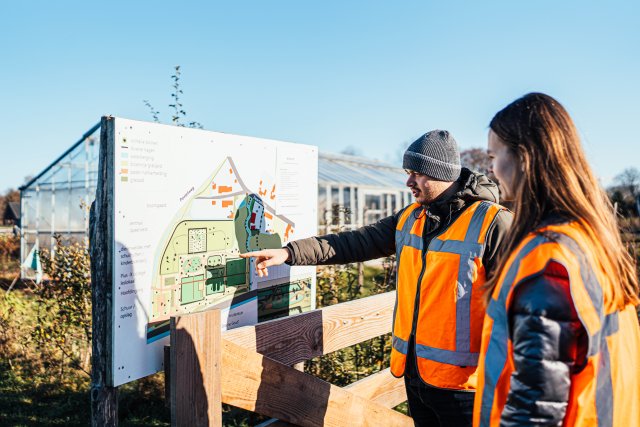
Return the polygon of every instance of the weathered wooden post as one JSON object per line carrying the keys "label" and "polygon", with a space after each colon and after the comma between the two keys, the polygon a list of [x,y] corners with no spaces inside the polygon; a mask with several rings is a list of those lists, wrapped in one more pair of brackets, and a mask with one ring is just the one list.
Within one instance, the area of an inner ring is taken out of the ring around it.
{"label": "weathered wooden post", "polygon": [[203,312],[175,317],[171,317],[170,348],[170,370],[171,422],[172,426],[206,426],[215,427],[222,426],[221,361],[221,321],[220,310],[209,310]]}
{"label": "weathered wooden post", "polygon": [[113,226],[110,213],[113,208],[113,169],[111,160],[113,156],[113,146],[107,142],[112,141],[113,121],[111,117],[103,117],[101,123],[98,187],[95,201],[92,205],[90,215],[90,244],[92,299],[92,358],[91,381],[91,426],[118,426],[118,389],[109,385],[111,362],[111,334],[112,282],[113,250],[112,246]]}

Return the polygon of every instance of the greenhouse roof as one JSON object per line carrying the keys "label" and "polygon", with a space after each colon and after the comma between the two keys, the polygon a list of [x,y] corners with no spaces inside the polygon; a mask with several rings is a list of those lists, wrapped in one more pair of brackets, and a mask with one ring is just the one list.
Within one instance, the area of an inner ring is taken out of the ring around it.
{"label": "greenhouse roof", "polygon": [[[405,187],[406,175],[402,169],[380,161],[357,156],[319,152],[318,177],[320,186],[330,184],[347,186],[351,185],[376,188],[397,190]],[[62,171],[60,167],[64,162],[83,161],[83,156],[80,145],[92,135],[99,131],[100,123],[97,123],[64,153],[28,183],[19,189],[24,190],[30,189],[34,184],[51,185]],[[95,186],[97,177],[97,158],[92,163],[88,172],[90,176],[90,185]],[[84,186],[84,165],[77,171],[83,176],[78,180]],[[66,173],[59,178],[66,182],[69,178]],[[75,180],[75,173],[71,179]],[[97,151],[92,156],[97,155]]]}
{"label": "greenhouse roof", "polygon": [[320,152],[318,170],[320,184],[341,184],[345,185],[352,184],[360,186],[367,186],[379,188],[387,188],[396,189],[405,187],[406,179],[406,175],[403,169],[376,160],[348,155],[343,155],[331,154]]}
{"label": "greenhouse roof", "polygon": [[[36,184],[50,185],[57,180],[56,175],[60,175],[62,164],[68,166],[72,163],[76,163],[75,169],[82,174],[84,179],[84,173],[94,174],[98,172],[93,170],[85,171],[84,159],[76,159],[81,153],[81,145],[89,138],[100,129],[100,122],[93,126],[93,127],[83,134],[81,138],[77,141],[67,150],[36,176],[18,189],[22,191],[27,190]],[[93,166],[97,169],[97,163]],[[58,178],[65,181],[65,178]],[[97,155],[97,151],[92,154]],[[96,158],[92,160],[98,160]],[[76,172],[73,178],[75,178]]]}

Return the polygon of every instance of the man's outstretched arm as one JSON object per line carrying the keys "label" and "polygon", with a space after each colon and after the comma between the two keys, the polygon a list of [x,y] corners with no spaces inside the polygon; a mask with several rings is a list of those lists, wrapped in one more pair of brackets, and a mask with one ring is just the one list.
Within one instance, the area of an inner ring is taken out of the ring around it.
{"label": "man's outstretched arm", "polygon": [[395,251],[395,229],[397,222],[398,214],[384,218],[376,223],[362,227],[356,230],[321,236],[316,236],[291,242],[283,249],[269,249],[241,254],[242,258],[256,257],[256,269],[260,277],[268,275],[268,267],[282,264],[286,262],[292,265],[318,265],[341,264],[364,261],[392,255]]}
{"label": "man's outstretched arm", "polygon": [[362,227],[356,230],[308,238],[290,242],[287,246],[291,251],[291,259],[289,263],[293,265],[319,265],[342,264],[365,261],[392,255],[395,251],[395,229],[397,222],[397,215],[384,218],[373,224]]}

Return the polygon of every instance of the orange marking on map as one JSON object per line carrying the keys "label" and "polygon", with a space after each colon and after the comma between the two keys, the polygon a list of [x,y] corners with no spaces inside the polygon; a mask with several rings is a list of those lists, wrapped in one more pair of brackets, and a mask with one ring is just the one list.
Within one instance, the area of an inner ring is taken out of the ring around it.
{"label": "orange marking on map", "polygon": [[218,193],[232,192],[233,188],[229,186],[225,186],[221,185],[218,189]]}
{"label": "orange marking on map", "polygon": [[231,167],[229,170],[230,175],[231,174],[233,174],[233,170]]}
{"label": "orange marking on map", "polygon": [[266,214],[264,214],[266,218],[271,219],[273,219],[273,215],[267,212],[264,213]]}
{"label": "orange marking on map", "polygon": [[285,231],[285,240],[288,240],[289,238],[289,234],[292,233],[293,233],[293,229],[291,225],[289,224],[287,224],[287,227]]}
{"label": "orange marking on map", "polygon": [[233,200],[223,200],[222,202],[222,206],[223,208],[233,205]]}
{"label": "orange marking on map", "polygon": [[212,200],[212,205],[216,205],[216,200]]}
{"label": "orange marking on map", "polygon": [[215,190],[217,185],[218,184],[214,183],[212,185],[212,189]]}

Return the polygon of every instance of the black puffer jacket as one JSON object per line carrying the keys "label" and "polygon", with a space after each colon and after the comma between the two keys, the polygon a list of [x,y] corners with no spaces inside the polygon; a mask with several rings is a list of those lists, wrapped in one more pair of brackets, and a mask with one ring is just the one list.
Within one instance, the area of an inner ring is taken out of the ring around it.
{"label": "black puffer jacket", "polygon": [[588,341],[586,331],[580,322],[571,298],[568,274],[564,266],[552,261],[546,268],[543,274],[519,283],[515,289],[509,313],[509,331],[513,347],[514,371],[511,378],[511,385],[501,420],[501,426],[561,426],[566,412],[571,382],[571,375],[580,371],[585,366]]}

